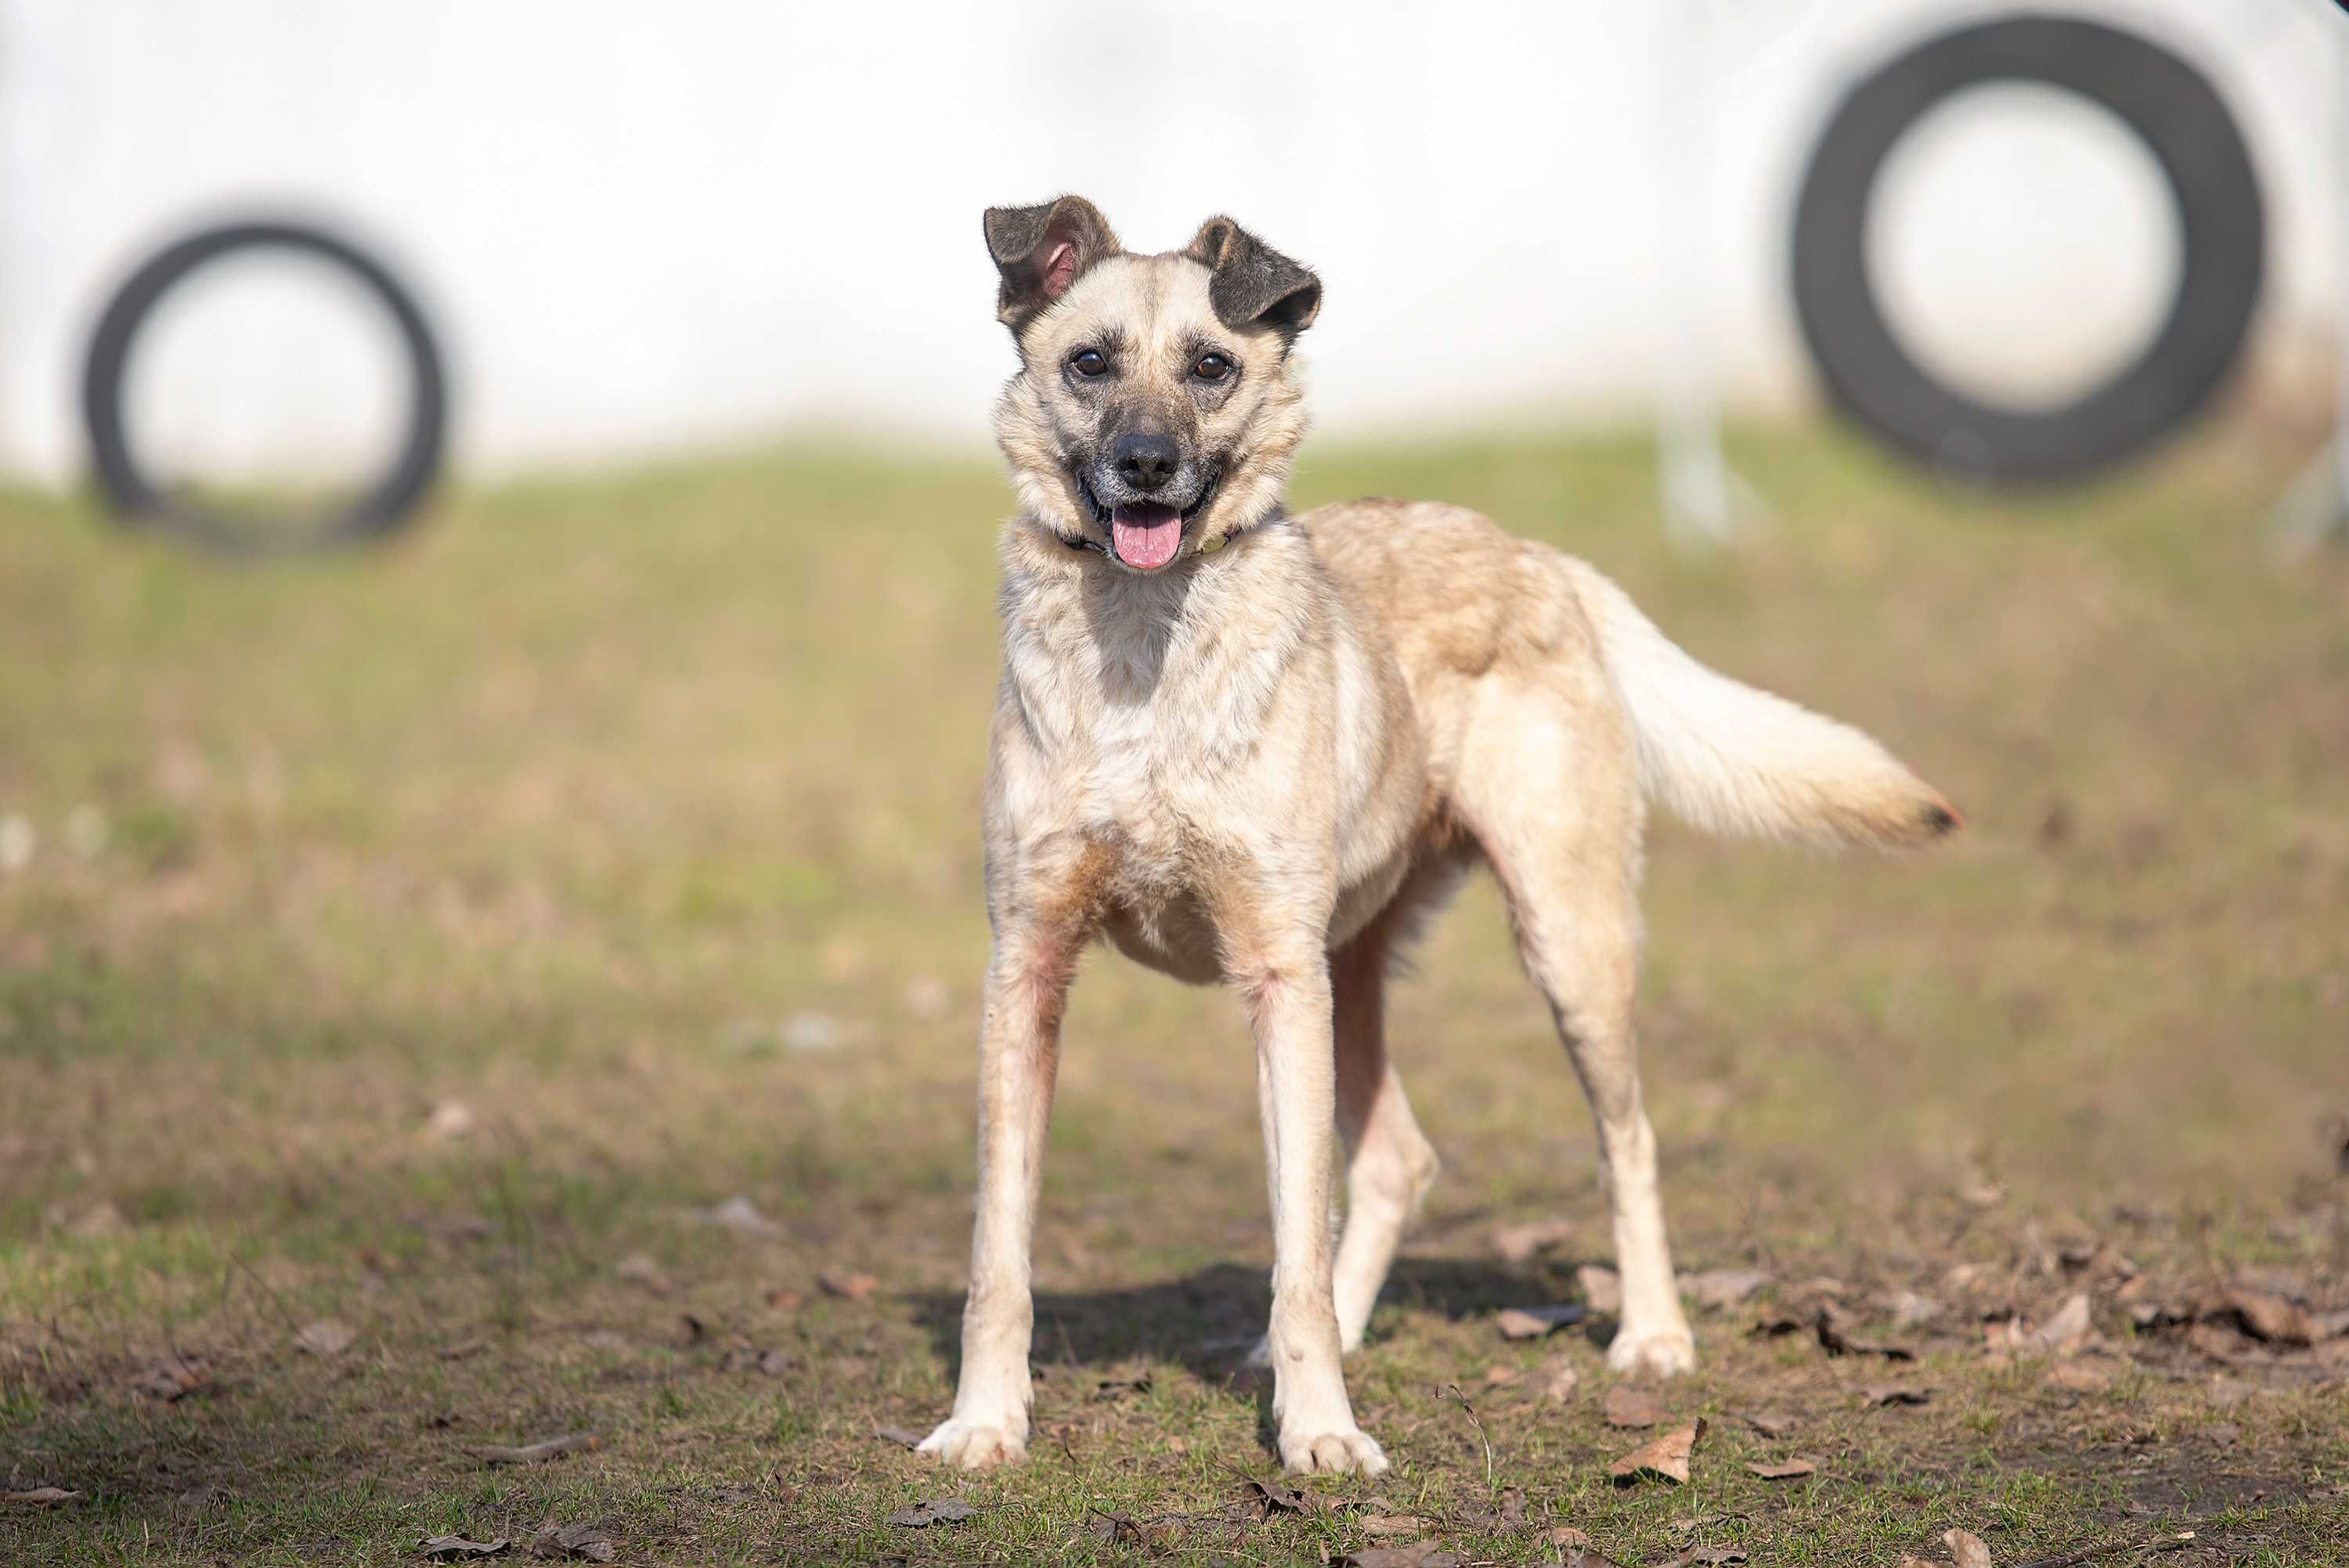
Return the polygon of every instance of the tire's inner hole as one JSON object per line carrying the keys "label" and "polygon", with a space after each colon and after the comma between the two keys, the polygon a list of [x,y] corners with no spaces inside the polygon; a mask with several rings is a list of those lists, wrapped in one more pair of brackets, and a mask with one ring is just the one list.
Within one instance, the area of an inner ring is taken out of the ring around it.
{"label": "tire's inner hole", "polygon": [[2181,222],[2171,191],[2151,152],[2119,117],[2082,97],[2044,85],[2000,81],[1961,90],[1927,113],[1896,144],[1878,173],[1865,240],[1869,274],[1890,330],[1921,366],[1954,389],[1992,405],[2037,412],[2070,404],[2126,366],[2148,345],[2166,317],[2182,273]]}
{"label": "tire's inner hole", "polygon": [[214,257],[186,274],[160,298],[133,341],[122,391],[125,438],[137,462],[160,494],[264,524],[305,520],[347,504],[371,487],[393,462],[405,438],[413,375],[395,320],[367,285],[335,263],[293,250],[257,249]]}

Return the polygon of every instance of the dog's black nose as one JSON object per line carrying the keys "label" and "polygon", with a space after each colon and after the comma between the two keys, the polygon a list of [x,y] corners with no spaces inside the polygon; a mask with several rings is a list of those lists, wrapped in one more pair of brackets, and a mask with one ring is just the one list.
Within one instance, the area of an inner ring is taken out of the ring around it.
{"label": "dog's black nose", "polygon": [[1160,490],[1173,478],[1180,458],[1176,443],[1171,436],[1154,433],[1131,433],[1119,437],[1112,447],[1112,461],[1119,477],[1133,490],[1147,493]]}

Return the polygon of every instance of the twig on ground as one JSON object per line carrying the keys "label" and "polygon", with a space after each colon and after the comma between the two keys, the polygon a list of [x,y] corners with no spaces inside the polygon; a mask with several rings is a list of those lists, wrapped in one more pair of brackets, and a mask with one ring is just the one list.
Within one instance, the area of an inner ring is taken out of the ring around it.
{"label": "twig on ground", "polygon": [[2133,1552],[2169,1550],[2194,1542],[2197,1532],[2188,1529],[2145,1540],[2123,1542],[2080,1549],[2068,1553],[2017,1563],[2014,1568],[2069,1568],[2098,1559]]}
{"label": "twig on ground", "polygon": [[1479,1438],[1483,1447],[1489,1490],[1495,1481],[1493,1449],[1483,1424],[1457,1383],[1445,1385],[1446,1390],[1460,1402]]}

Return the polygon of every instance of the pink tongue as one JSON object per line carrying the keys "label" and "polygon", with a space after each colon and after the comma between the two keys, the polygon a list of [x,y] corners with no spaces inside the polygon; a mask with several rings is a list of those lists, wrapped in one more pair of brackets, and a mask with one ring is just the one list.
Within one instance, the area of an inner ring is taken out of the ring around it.
{"label": "pink tongue", "polygon": [[1117,556],[1130,566],[1152,570],[1164,565],[1174,557],[1180,543],[1181,523],[1179,511],[1169,506],[1144,503],[1118,506],[1112,513],[1112,539]]}

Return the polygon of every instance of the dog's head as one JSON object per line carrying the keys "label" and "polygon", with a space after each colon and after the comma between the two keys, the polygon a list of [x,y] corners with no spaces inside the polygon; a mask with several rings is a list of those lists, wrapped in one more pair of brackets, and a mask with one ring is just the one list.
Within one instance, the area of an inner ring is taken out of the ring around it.
{"label": "dog's head", "polygon": [[1000,275],[997,315],[1011,330],[1023,362],[997,407],[997,433],[1025,511],[1074,546],[1092,545],[1127,572],[1159,572],[1189,552],[1210,551],[1278,507],[1290,457],[1305,428],[1300,393],[1288,372],[1290,348],[1319,308],[1319,279],[1223,216],[1208,219],[1185,250],[1142,256],[1123,250],[1103,216],[1084,199],[1067,195],[1045,205],[987,210],[985,237]]}

